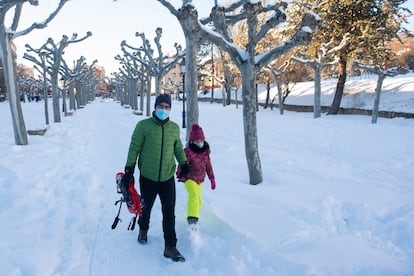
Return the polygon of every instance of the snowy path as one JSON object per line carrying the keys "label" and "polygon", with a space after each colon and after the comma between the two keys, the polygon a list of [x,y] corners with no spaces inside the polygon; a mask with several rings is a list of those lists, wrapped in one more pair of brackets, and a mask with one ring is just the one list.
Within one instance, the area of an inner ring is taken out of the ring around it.
{"label": "snowy path", "polygon": [[[265,260],[255,259],[253,255],[245,246],[249,239],[239,232],[233,229],[214,215],[214,211],[210,209],[207,202],[203,207],[203,214],[205,222],[201,224],[200,232],[195,239],[191,239],[187,227],[185,215],[186,195],[181,183],[177,183],[177,227],[178,247],[187,259],[185,264],[175,264],[164,258],[162,254],[164,243],[162,236],[160,205],[158,199],[153,210],[149,234],[149,243],[143,247],[136,242],[137,230],[131,232],[126,229],[131,216],[124,208],[121,216],[123,220],[114,231],[109,228],[118,209],[112,204],[117,197],[115,190],[114,176],[117,171],[122,170],[125,161],[130,136],[136,120],[142,117],[134,117],[129,110],[125,111],[112,103],[108,103],[111,108],[119,108],[120,115],[108,114],[103,106],[101,112],[96,112],[96,119],[106,122],[114,132],[120,134],[107,137],[107,128],[102,130],[86,125],[80,128],[85,129],[94,129],[91,139],[95,143],[88,148],[94,149],[89,154],[100,156],[91,156],[91,160],[102,160],[99,171],[94,174],[95,178],[104,177],[100,182],[105,185],[105,193],[102,207],[104,212],[97,234],[93,257],[91,261],[91,275],[112,275],[139,271],[144,265],[147,275],[168,275],[173,274],[182,275],[192,271],[198,275],[241,275],[247,272],[255,271],[263,275],[269,275],[274,274],[269,266],[272,260],[268,260],[266,265],[259,264]],[[227,256],[216,250],[223,247],[238,254]],[[218,267],[217,271],[212,271],[210,267],[212,263],[216,263]],[[104,150],[111,146],[117,150]],[[118,151],[117,157],[110,155]],[[223,271],[223,266],[229,268]],[[104,125],[99,122],[97,126]]]}

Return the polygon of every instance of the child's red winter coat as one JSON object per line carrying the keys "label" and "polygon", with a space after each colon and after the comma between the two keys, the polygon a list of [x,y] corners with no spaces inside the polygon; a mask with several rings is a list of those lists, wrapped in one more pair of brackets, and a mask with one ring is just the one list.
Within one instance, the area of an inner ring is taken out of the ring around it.
{"label": "child's red winter coat", "polygon": [[214,173],[212,167],[211,160],[209,155],[210,151],[209,146],[206,141],[203,149],[198,149],[192,144],[184,149],[187,159],[189,163],[189,171],[187,179],[191,179],[198,183],[204,182],[206,174],[207,174],[210,180],[214,179]]}

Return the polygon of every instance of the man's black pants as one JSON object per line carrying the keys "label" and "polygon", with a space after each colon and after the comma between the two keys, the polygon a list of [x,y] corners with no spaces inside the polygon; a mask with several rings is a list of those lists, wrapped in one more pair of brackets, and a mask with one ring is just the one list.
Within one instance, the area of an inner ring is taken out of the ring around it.
{"label": "man's black pants", "polygon": [[162,221],[165,244],[165,246],[170,246],[175,247],[177,242],[175,227],[175,213],[176,191],[174,177],[164,182],[155,182],[144,177],[140,176],[140,185],[141,199],[143,200],[144,206],[142,212],[142,216],[139,218],[138,223],[141,230],[148,230],[150,221],[151,211],[157,195],[159,196],[162,209],[163,221]]}

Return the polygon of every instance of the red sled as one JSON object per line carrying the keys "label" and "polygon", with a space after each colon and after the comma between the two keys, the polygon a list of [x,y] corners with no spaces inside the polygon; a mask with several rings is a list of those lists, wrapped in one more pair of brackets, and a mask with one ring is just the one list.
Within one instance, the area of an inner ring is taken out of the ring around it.
{"label": "red sled", "polygon": [[119,221],[123,221],[119,217],[121,208],[123,203],[125,202],[130,213],[135,215],[131,220],[130,225],[129,223],[128,230],[134,231],[137,217],[142,215],[142,209],[141,200],[140,196],[135,188],[134,184],[134,180],[133,176],[132,179],[127,187],[123,187],[122,179],[124,175],[123,171],[116,174],[117,193],[121,194],[121,199],[116,201],[114,205],[120,204],[117,215],[115,218],[111,228],[115,229]]}

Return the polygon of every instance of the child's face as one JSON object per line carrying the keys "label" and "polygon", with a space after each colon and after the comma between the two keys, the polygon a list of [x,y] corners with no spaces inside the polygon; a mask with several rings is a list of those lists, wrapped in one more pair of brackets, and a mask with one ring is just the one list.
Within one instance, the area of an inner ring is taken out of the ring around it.
{"label": "child's face", "polygon": [[204,141],[202,140],[194,140],[193,143],[200,148],[203,148],[204,144]]}

